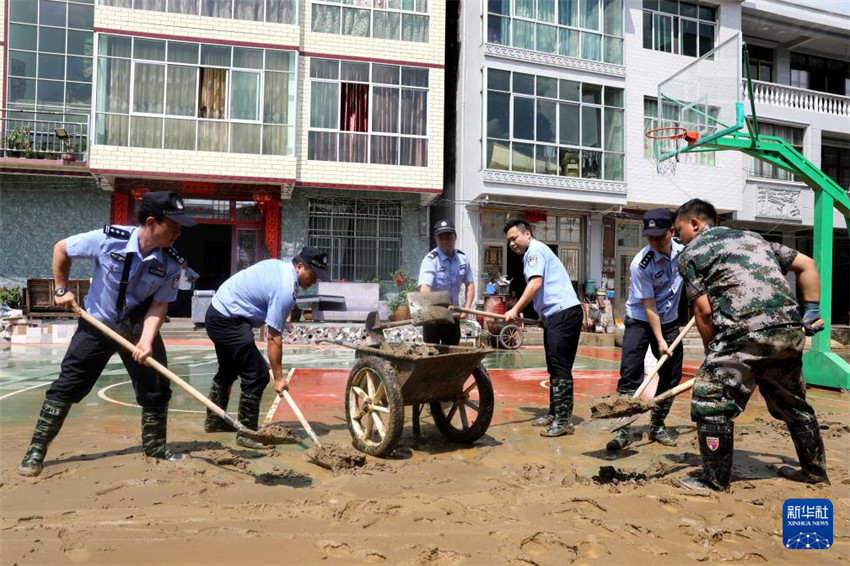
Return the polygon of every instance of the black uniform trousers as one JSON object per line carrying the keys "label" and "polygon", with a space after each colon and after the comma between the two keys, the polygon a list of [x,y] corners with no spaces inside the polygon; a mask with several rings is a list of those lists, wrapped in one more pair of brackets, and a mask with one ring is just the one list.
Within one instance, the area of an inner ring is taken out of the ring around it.
{"label": "black uniform trousers", "polygon": [[576,305],[545,318],[544,323],[544,345],[547,370],[550,377],[550,392],[552,384],[560,380],[567,380],[572,383],[572,369],[576,355],[582,326],[583,316],[581,305]]}
{"label": "black uniform trousers", "polygon": [[423,342],[431,344],[454,345],[459,345],[461,336],[460,323],[457,319],[453,324],[433,324],[423,325]]}
{"label": "black uniform trousers", "polygon": [[[77,330],[72,338],[61,365],[60,375],[47,391],[46,398],[50,400],[78,403],[91,391],[111,357],[117,352],[131,378],[138,404],[143,407],[156,407],[166,405],[171,399],[170,381],[151,367],[137,363],[130,352],[116,344],[113,340],[81,318]],[[141,335],[141,322],[119,325],[115,330],[134,344],[138,341]],[[167,365],[166,351],[161,337],[158,333],[152,344],[153,348],[152,357],[163,365]]]}
{"label": "black uniform trousers", "polygon": [[[621,362],[620,375],[617,387],[618,392],[630,394],[638,389],[644,378],[644,362],[648,346],[656,358],[660,358],[657,341],[648,322],[637,320],[626,316]],[[673,351],[671,356],[660,369],[658,373],[658,385],[656,391],[656,395],[664,392],[679,384],[682,374],[683,347],[680,343]],[[677,319],[676,321],[662,325],[662,333],[668,345],[675,341],[680,331],[679,323]]]}
{"label": "black uniform trousers", "polygon": [[241,393],[261,396],[270,379],[268,364],[256,345],[252,327],[250,322],[240,317],[227,317],[210,306],[205,317],[205,327],[208,335],[214,344],[219,365],[219,369],[214,378],[215,382],[226,390],[241,376]]}

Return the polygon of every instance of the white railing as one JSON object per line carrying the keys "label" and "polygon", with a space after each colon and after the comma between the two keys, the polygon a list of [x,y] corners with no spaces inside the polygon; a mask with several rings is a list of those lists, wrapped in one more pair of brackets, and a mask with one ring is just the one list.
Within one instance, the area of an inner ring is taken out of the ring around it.
{"label": "white railing", "polygon": [[70,121],[66,119],[70,113],[43,111],[32,111],[0,108],[0,158],[4,157],[38,159],[61,159],[67,161],[88,161],[88,116],[81,114],[72,115],[86,120],[86,122],[78,121]]}
{"label": "white railing", "polygon": [[[804,110],[813,112],[843,116],[850,116],[850,97],[815,91],[770,82],[752,81],[754,102],[777,106]],[[744,95],[748,96],[746,84],[746,79],[743,79]]]}

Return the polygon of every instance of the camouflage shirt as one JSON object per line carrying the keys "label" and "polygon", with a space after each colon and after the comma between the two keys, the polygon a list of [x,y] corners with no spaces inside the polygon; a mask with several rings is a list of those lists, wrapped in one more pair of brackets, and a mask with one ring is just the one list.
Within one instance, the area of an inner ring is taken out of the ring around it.
{"label": "camouflage shirt", "polygon": [[798,251],[776,243],[769,243],[756,233],[723,227],[705,227],[678,256],[678,268],[685,280],[688,300],[692,302],[703,294],[707,294],[712,310],[712,318],[718,338],[728,338],[776,326],[801,323],[796,300],[783,276],[797,255]]}

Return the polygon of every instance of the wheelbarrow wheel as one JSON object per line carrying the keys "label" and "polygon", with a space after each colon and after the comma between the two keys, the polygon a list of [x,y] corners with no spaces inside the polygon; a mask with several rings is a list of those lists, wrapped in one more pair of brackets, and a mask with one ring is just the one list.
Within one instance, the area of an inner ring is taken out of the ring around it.
{"label": "wheelbarrow wheel", "polygon": [[379,357],[370,356],[362,358],[355,363],[349,375],[346,386],[345,408],[349,430],[355,447],[366,454],[378,457],[382,457],[393,451],[401,439],[404,419],[404,407],[396,370],[390,362]]}
{"label": "wheelbarrow wheel", "polygon": [[444,436],[452,441],[466,443],[473,443],[486,433],[492,419],[494,408],[494,392],[490,377],[483,365],[479,365],[464,383],[461,390],[452,401],[430,403],[430,409],[437,427]]}
{"label": "wheelbarrow wheel", "polygon": [[502,347],[506,349],[515,350],[521,346],[523,341],[523,334],[521,329],[515,325],[506,325],[501,329],[499,336],[499,341]]}

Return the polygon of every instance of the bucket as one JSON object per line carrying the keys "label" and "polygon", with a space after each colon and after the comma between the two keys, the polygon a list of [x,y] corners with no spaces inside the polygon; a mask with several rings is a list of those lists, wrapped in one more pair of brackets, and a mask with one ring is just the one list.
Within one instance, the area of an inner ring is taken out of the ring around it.
{"label": "bucket", "polygon": [[596,293],[596,280],[587,280],[584,285],[584,291],[585,295],[592,295]]}
{"label": "bucket", "polygon": [[492,296],[490,297],[486,297],[484,303],[484,311],[499,314],[505,314],[505,303],[502,297],[496,296]]}

